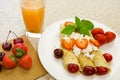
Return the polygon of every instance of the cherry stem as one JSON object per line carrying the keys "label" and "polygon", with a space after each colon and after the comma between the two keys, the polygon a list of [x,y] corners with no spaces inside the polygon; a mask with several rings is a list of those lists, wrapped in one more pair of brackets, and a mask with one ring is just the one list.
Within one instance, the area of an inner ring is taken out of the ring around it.
{"label": "cherry stem", "polygon": [[9,32],[7,36],[6,41],[6,43],[11,32],[12,33],[17,37],[15,38],[18,38],[16,34],[14,34],[16,33],[10,30],[9,31]]}
{"label": "cherry stem", "polygon": [[6,43],[11,32],[9,29],[9,32],[7,36],[6,41]]}
{"label": "cherry stem", "polygon": [[18,38],[15,32],[14,32],[10,30],[10,33],[13,33],[16,37],[17,38]]}

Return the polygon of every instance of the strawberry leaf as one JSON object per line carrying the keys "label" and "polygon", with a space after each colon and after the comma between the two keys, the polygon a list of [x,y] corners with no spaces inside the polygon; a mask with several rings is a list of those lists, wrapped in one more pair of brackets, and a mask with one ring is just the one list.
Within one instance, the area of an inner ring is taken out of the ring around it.
{"label": "strawberry leaf", "polygon": [[16,57],[15,59],[14,55],[9,55],[9,57],[12,61],[17,62]]}
{"label": "strawberry leaf", "polygon": [[69,25],[65,27],[61,32],[63,34],[70,35],[74,30],[75,32],[75,26]]}
{"label": "strawberry leaf", "polygon": [[20,48],[16,48],[16,50],[15,48],[16,52],[25,54],[25,52]]}
{"label": "strawberry leaf", "polygon": [[16,54],[16,56],[17,58],[21,58],[24,54],[23,53],[20,53]]}

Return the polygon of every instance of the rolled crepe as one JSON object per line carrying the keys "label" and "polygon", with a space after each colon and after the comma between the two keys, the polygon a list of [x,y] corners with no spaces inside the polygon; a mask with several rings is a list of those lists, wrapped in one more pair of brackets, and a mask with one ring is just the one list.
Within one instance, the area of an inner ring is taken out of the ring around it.
{"label": "rolled crepe", "polygon": [[81,69],[82,73],[83,72],[83,68],[89,66],[93,67],[95,70],[95,66],[93,62],[90,58],[85,56],[84,53],[81,53],[78,57],[79,62],[81,66],[82,71]]}
{"label": "rolled crepe", "polygon": [[102,51],[97,50],[96,51],[92,51],[94,52],[90,53],[94,55],[93,60],[94,63],[96,67],[104,67],[108,69],[108,73],[109,72],[111,71],[109,63],[106,61],[102,53],[100,52]]}
{"label": "rolled crepe", "polygon": [[74,54],[72,50],[69,50],[63,49],[63,54],[64,52],[63,58],[64,66],[67,71],[67,69],[69,64],[75,64],[79,66],[79,70],[80,68],[81,70],[80,65],[77,58]]}

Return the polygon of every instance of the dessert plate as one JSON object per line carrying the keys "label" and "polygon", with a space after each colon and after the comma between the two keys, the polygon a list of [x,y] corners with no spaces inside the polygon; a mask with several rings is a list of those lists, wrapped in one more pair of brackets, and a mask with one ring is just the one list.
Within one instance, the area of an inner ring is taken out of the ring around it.
{"label": "dessert plate", "polygon": [[[112,62],[110,64],[111,70],[113,71],[109,72],[111,73],[103,76],[94,75],[92,76],[86,76],[80,73],[76,74],[72,74],[68,72],[64,69],[63,63],[61,59],[56,59],[54,56],[54,52],[53,54],[54,49],[59,48],[60,48],[60,40],[59,36],[60,32],[60,25],[67,21],[71,21],[73,22],[76,20],[72,19],[68,19],[60,21],[54,23],[47,27],[47,28],[42,34],[41,38],[39,39],[38,48],[38,52],[39,58],[41,62],[44,67],[48,72],[50,74],[56,79],[59,80],[101,80],[102,77],[102,80],[111,80],[115,79],[113,80],[120,78],[119,74],[120,68],[120,47],[119,42],[120,44],[120,39],[118,35],[116,33],[116,39],[114,41],[104,45],[101,47],[102,51],[103,52],[107,52],[111,54],[112,54],[113,58]],[[93,22],[94,26],[96,27],[100,27],[104,29],[104,31],[113,31],[110,28],[96,21],[91,20],[89,21]],[[89,20],[88,18],[87,20]]]}

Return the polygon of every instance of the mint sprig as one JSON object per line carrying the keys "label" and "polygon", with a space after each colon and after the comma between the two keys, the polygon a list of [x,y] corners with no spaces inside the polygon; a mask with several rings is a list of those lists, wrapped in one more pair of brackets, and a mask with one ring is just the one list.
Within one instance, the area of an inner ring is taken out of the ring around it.
{"label": "mint sprig", "polygon": [[71,32],[75,32],[74,31],[84,35],[86,35],[90,36],[90,29],[91,31],[94,27],[94,25],[91,21],[87,20],[80,20],[76,15],[75,20],[75,25],[68,25],[60,32],[63,34],[69,35],[73,33]]}
{"label": "mint sprig", "polygon": [[80,31],[78,31],[79,33],[85,35],[83,36],[87,35],[90,36],[89,29],[88,29],[85,27],[82,28],[78,30]]}
{"label": "mint sprig", "polygon": [[79,18],[76,16],[75,18],[75,22],[76,28],[80,28],[80,24],[81,26],[80,22],[81,23]]}
{"label": "mint sprig", "polygon": [[73,30],[74,32],[76,28],[74,26],[70,25],[66,26],[61,32],[63,34],[69,35],[72,34]]}
{"label": "mint sprig", "polygon": [[94,25],[91,21],[87,20],[81,20],[80,27],[81,25],[81,28],[85,27],[86,29],[91,30],[94,28]]}

